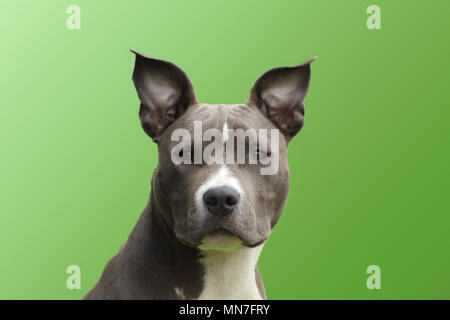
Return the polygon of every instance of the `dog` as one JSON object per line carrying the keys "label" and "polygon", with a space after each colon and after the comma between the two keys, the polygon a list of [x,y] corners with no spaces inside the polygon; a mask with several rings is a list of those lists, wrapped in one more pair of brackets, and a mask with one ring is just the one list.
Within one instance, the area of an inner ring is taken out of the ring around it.
{"label": "dog", "polygon": [[[107,264],[98,283],[85,295],[84,299],[266,299],[266,293],[257,266],[258,258],[264,244],[281,215],[287,199],[289,187],[289,173],[286,154],[289,142],[303,127],[305,111],[303,103],[309,89],[312,58],[296,66],[274,68],[265,73],[253,84],[247,104],[225,105],[211,105],[198,102],[191,82],[185,73],[173,63],[145,56],[137,51],[131,50],[135,55],[135,64],[132,78],[140,101],[139,117],[143,130],[158,145],[158,163],[151,181],[151,191],[148,203],[126,242],[117,254]],[[201,133],[209,129],[215,129],[223,133],[222,142],[230,140],[228,132],[240,129],[274,130],[281,134],[266,139],[274,149],[256,150],[255,154],[245,154],[247,158],[254,157],[267,160],[276,156],[278,161],[276,174],[261,174],[261,163],[215,163],[205,164],[203,160],[188,164],[174,164],[174,154],[188,160],[194,158],[195,148],[190,143],[184,144],[182,149],[174,152],[177,140],[173,136],[177,129],[193,134],[195,123],[202,123]]]}

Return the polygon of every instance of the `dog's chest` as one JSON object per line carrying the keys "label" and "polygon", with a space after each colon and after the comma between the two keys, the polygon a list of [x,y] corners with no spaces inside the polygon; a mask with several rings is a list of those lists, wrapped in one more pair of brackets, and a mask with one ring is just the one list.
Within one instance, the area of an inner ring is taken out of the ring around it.
{"label": "dog's chest", "polygon": [[262,246],[255,248],[247,248],[232,252],[207,252],[201,260],[205,272],[204,277],[203,289],[198,299],[203,300],[258,300],[262,299],[261,295],[257,286],[255,273],[256,265]]}

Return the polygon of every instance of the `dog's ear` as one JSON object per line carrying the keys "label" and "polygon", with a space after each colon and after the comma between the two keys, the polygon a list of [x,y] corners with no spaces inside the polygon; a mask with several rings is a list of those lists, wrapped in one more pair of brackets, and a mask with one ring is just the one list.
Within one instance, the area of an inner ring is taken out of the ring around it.
{"label": "dog's ear", "polygon": [[169,62],[144,56],[137,51],[131,50],[136,56],[134,71],[132,78],[138,95],[141,102],[139,112],[139,117],[144,130],[156,143],[164,130],[184,112],[191,105],[197,103],[192,85],[186,74],[177,66]]}
{"label": "dog's ear", "polygon": [[280,130],[284,134],[288,141],[300,131],[303,126],[305,112],[303,102],[308,92],[310,80],[310,64],[318,57],[312,57],[301,64],[293,67],[283,67],[272,69],[263,74],[255,83],[252,89],[247,105],[259,108]]}

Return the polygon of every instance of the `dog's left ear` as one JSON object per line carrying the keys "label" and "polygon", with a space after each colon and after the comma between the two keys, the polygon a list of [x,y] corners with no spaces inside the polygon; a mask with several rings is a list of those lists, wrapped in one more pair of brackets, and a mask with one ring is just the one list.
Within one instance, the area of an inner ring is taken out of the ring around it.
{"label": "dog's left ear", "polygon": [[192,84],[186,74],[178,67],[170,62],[144,56],[137,51],[131,50],[136,56],[135,65],[132,78],[139,98],[141,102],[139,112],[139,117],[144,131],[157,143],[163,131],[181,115],[191,105],[197,103]]}
{"label": "dog's left ear", "polygon": [[318,57],[312,57],[301,64],[293,67],[283,67],[272,69],[263,74],[255,83],[252,89],[247,105],[257,107],[276,125],[289,141],[300,131],[303,126],[305,111],[303,102],[308,92],[310,80],[310,64]]}

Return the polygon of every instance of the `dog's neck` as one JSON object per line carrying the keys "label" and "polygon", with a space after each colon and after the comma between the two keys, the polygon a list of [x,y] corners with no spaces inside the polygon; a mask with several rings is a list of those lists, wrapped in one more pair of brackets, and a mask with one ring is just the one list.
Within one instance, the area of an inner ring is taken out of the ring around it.
{"label": "dog's neck", "polygon": [[252,300],[257,300],[262,299],[262,293],[258,287],[257,280],[256,266],[258,258],[263,245],[255,248],[248,248],[244,247],[234,251],[229,251],[209,250],[203,252],[203,256],[200,260],[205,271],[204,278],[204,284],[202,292],[199,298],[208,300],[215,299]]}
{"label": "dog's neck", "polygon": [[[138,278],[146,278],[152,288],[148,288],[148,292],[157,297],[165,299],[194,299],[200,295],[202,289],[203,277],[203,271],[202,266],[199,262],[200,257],[200,251],[196,248],[186,246],[179,241],[155,205],[150,201],[142,213],[123,250],[129,257],[127,260],[136,264],[131,274],[146,273]],[[179,295],[181,291],[184,295]]]}
{"label": "dog's neck", "polygon": [[256,268],[257,261],[262,247],[250,248],[244,247],[240,249],[228,251],[210,250],[202,250],[182,244],[176,237],[172,230],[151,200],[140,218],[122,251],[132,262],[138,264],[134,267],[140,272],[144,268],[151,272],[139,278],[145,278],[154,283],[160,283],[160,294],[165,296],[169,299],[262,299],[264,295],[264,290]]}

